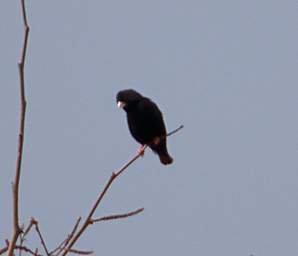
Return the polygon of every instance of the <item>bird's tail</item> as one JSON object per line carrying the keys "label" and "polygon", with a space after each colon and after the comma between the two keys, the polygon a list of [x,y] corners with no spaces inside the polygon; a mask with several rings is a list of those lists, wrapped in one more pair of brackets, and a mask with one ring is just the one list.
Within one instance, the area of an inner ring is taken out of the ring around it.
{"label": "bird's tail", "polygon": [[173,158],[167,153],[159,153],[158,155],[161,163],[165,165],[167,165],[173,163]]}
{"label": "bird's tail", "polygon": [[161,141],[158,137],[157,140],[153,142],[150,146],[150,147],[153,151],[154,152],[158,154],[160,161],[162,164],[167,165],[173,163],[173,159],[169,154],[167,150],[166,139],[166,138],[161,139]]}

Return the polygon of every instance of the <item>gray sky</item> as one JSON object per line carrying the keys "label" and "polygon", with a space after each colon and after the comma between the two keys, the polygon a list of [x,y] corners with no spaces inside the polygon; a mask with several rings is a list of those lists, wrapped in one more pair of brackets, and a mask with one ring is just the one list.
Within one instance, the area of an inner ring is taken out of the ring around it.
{"label": "gray sky", "polygon": [[[27,223],[32,215],[39,221],[49,247],[53,248],[72,229],[77,216],[85,216],[111,173],[134,155],[139,146],[129,134],[124,113],[116,108],[115,96],[119,89],[133,88],[156,101],[162,110],[169,131],[184,123],[185,128],[169,139],[169,151],[174,158],[174,165],[163,167],[149,149],[144,158],[136,162],[127,173],[113,184],[96,216],[125,212],[145,206],[144,214],[125,220],[98,224],[91,227],[79,241],[76,248],[94,250],[97,255],[207,255],[247,255],[293,256],[298,254],[298,163],[297,158],[298,148],[297,5],[295,1],[256,0],[248,1],[227,0],[223,1],[139,1],[135,0],[119,1],[53,1],[27,1],[28,19],[31,28],[26,66],[26,87],[28,106],[21,186],[21,223]],[[0,71],[0,116],[1,120],[0,145],[0,208],[0,243],[11,236],[11,184],[15,170],[19,108],[19,87],[17,66],[23,35],[19,1],[1,0],[0,5]],[[36,244],[35,235],[28,238],[28,245]]]}

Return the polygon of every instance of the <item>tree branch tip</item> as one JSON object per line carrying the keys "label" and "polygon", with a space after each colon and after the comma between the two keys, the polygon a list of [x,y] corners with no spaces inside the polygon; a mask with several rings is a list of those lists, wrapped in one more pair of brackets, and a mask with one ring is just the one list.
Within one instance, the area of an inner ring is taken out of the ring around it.
{"label": "tree branch tip", "polygon": [[137,209],[137,210],[122,214],[120,214],[110,215],[95,219],[92,219],[92,224],[96,222],[107,221],[115,220],[120,219],[128,218],[138,214],[142,212],[145,209],[143,208],[139,208],[141,209]]}
{"label": "tree branch tip", "polygon": [[33,225],[37,225],[38,223],[38,221],[33,217],[32,216],[30,221]]}
{"label": "tree branch tip", "polygon": [[69,252],[80,255],[88,255],[93,254],[93,251],[83,251],[75,249],[70,249]]}
{"label": "tree branch tip", "polygon": [[182,123],[180,126],[169,133],[168,136],[169,136],[175,133],[184,128],[184,126]]}

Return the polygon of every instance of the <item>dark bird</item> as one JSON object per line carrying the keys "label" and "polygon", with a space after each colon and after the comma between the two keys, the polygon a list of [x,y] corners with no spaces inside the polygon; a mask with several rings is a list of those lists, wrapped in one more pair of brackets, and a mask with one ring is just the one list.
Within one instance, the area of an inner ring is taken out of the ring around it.
{"label": "dark bird", "polygon": [[172,163],[173,161],[172,157],[168,154],[166,142],[166,134],[167,134],[165,125],[162,114],[157,105],[152,101],[148,98],[143,96],[135,90],[130,89],[126,90],[123,90],[118,93],[116,98],[118,107],[122,108],[126,111],[127,115],[127,120],[129,129],[131,134],[142,146],[147,145],[159,156],[161,163],[166,165]]}

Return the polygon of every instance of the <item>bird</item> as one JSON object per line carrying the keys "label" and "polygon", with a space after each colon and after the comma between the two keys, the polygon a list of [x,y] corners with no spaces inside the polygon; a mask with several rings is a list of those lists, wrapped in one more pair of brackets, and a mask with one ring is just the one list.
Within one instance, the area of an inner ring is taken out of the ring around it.
{"label": "bird", "polygon": [[126,113],[127,121],[130,132],[134,139],[142,145],[141,149],[139,151],[140,154],[145,145],[149,146],[152,150],[152,151],[158,155],[161,163],[165,165],[173,163],[173,158],[169,154],[167,148],[167,133],[165,124],[162,113],[156,104],[150,99],[142,95],[138,92],[132,89],[126,89],[118,92],[116,98],[118,108],[123,108]]}

